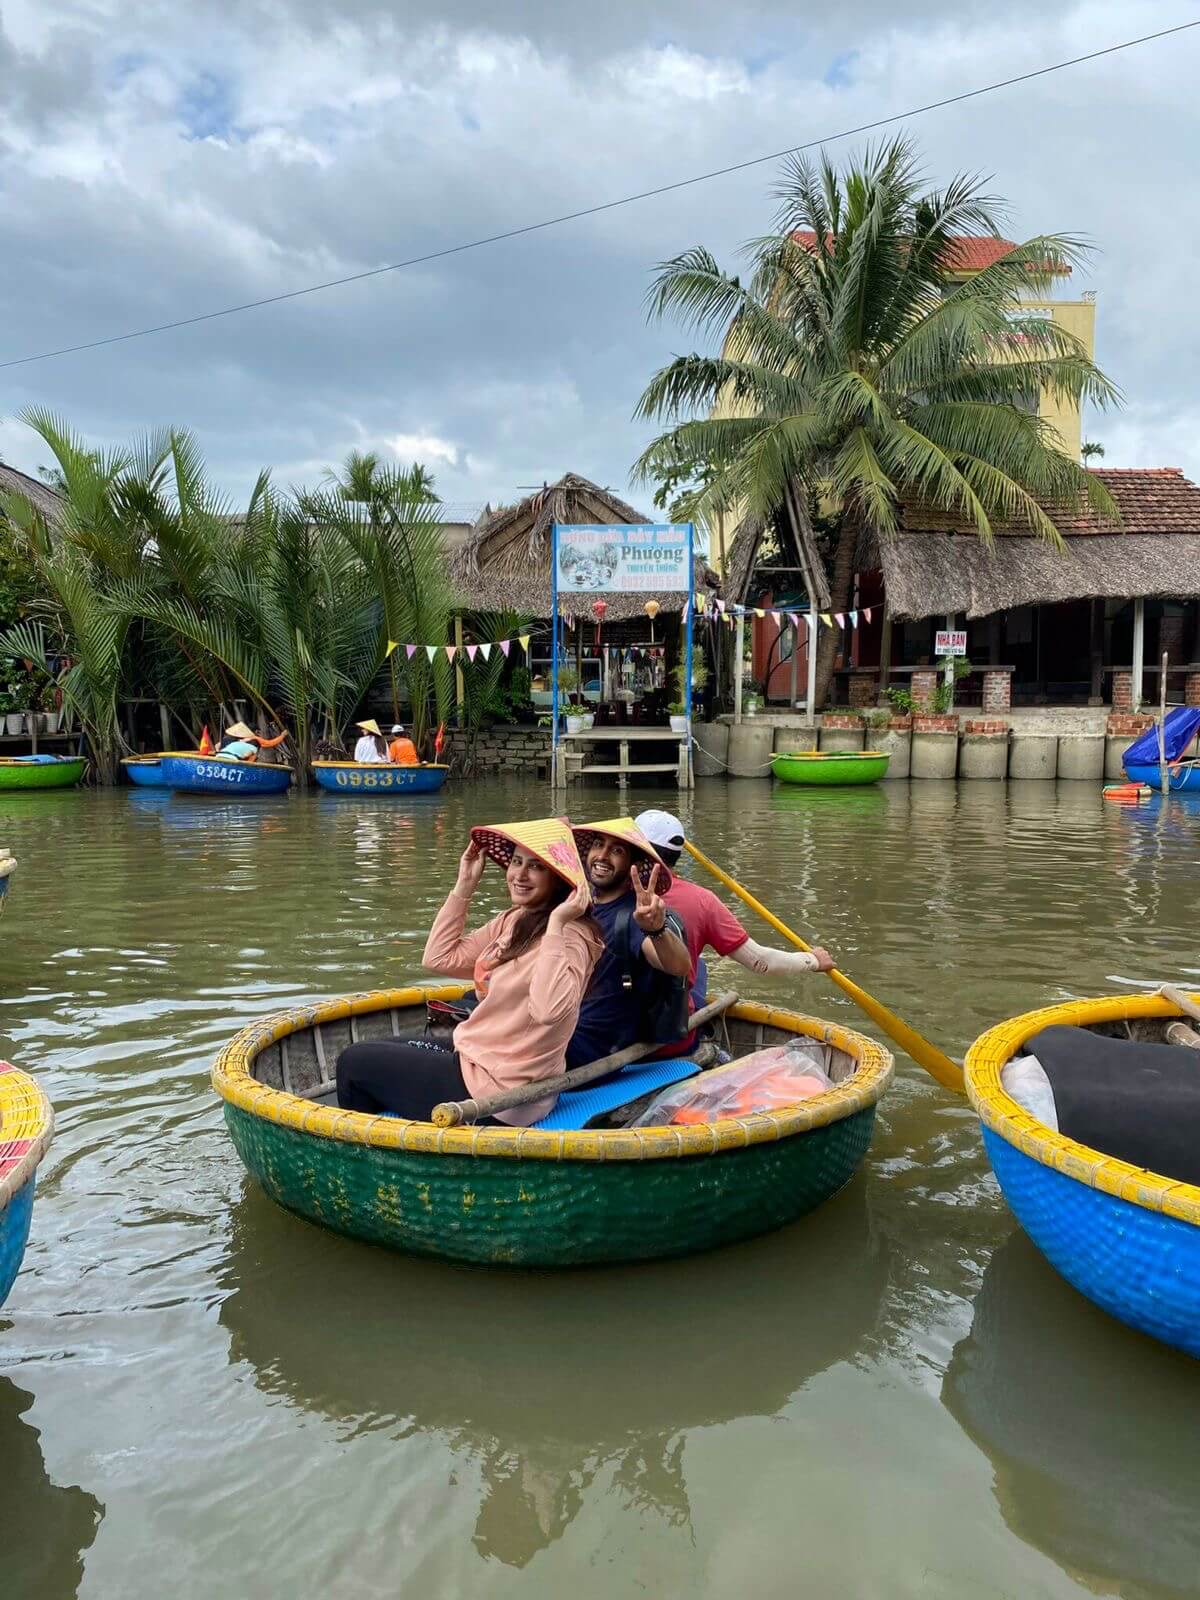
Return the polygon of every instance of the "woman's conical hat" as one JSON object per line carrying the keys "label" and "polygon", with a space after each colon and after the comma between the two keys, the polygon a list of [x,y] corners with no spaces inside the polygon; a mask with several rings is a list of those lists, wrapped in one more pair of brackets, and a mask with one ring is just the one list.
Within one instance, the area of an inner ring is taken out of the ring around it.
{"label": "woman's conical hat", "polygon": [[644,885],[648,884],[655,865],[659,867],[658,892],[664,895],[674,883],[671,873],[649,840],[642,832],[630,816],[572,827],[572,831],[581,857],[585,859],[591,846],[599,836],[608,836],[623,842],[635,852],[634,867],[638,871]]}
{"label": "woman's conical hat", "polygon": [[226,737],[234,737],[240,739],[252,739],[256,737],[252,729],[242,722],[237,722],[226,728]]}
{"label": "woman's conical hat", "polygon": [[367,733],[377,736],[382,737],[382,732],[376,720],[372,719],[368,719],[355,724],[358,728]]}
{"label": "woman's conical hat", "polygon": [[587,882],[571,828],[563,819],[554,818],[475,827],[471,831],[471,839],[491,859],[506,870],[517,845],[532,853],[571,887],[576,888]]}

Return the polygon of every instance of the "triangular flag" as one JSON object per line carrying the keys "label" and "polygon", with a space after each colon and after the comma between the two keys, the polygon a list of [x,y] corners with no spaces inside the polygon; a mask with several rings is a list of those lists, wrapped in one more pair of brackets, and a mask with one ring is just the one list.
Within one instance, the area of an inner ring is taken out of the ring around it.
{"label": "triangular flag", "polygon": [[436,654],[439,647],[435,645],[426,645],[425,648],[429,662],[432,662]]}
{"label": "triangular flag", "polygon": [[758,618],[762,618],[766,615],[764,609],[756,607],[754,610],[754,615]]}
{"label": "triangular flag", "polygon": [[399,647],[397,641],[388,640],[385,655],[385,659],[391,655]]}
{"label": "triangular flag", "polygon": [[689,614],[690,602],[685,602],[682,614],[682,621],[686,624]]}
{"label": "triangular flag", "polygon": [[835,619],[839,627],[845,628],[845,613],[838,613],[833,615],[835,615]]}
{"label": "triangular flag", "polygon": [[857,628],[858,624],[858,614],[857,610],[851,610],[849,614],[852,628]]}
{"label": "triangular flag", "polygon": [[511,641],[507,639],[500,641],[500,648],[505,658],[508,658],[511,644]]}
{"label": "triangular flag", "polygon": [[715,599],[715,605],[718,612],[723,615],[726,610],[726,602],[720,598]]}
{"label": "triangular flag", "polygon": [[529,649],[530,635],[528,634],[519,636],[519,642],[523,651],[528,654]]}
{"label": "triangular flag", "polygon": [[473,662],[479,647],[474,644],[469,644],[465,646],[469,660]]}
{"label": "triangular flag", "polygon": [[213,754],[213,746],[208,726],[206,723],[202,728],[202,733],[198,748],[198,753],[202,755],[209,756]]}
{"label": "triangular flag", "polygon": [[864,608],[863,614],[868,624],[871,622],[872,614],[871,608]]}
{"label": "triangular flag", "polygon": [[416,651],[417,647],[415,644],[410,643],[405,646],[407,657],[410,661],[412,659]]}
{"label": "triangular flag", "polygon": [[490,659],[491,642],[487,642],[479,645],[479,649],[486,661]]}
{"label": "triangular flag", "polygon": [[445,648],[448,661],[452,663],[455,655],[456,655],[458,647],[453,645],[447,645]]}
{"label": "triangular flag", "polygon": [[831,615],[827,613],[821,613],[820,618],[827,626],[832,627],[833,625],[833,621]]}

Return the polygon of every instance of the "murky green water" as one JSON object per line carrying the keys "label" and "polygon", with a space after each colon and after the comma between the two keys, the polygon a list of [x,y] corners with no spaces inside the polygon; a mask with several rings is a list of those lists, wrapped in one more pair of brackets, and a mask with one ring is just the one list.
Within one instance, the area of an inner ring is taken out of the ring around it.
{"label": "murky green water", "polygon": [[[0,1053],[37,1072],[56,1103],[60,1131],[42,1173],[27,1264],[0,1318],[0,1593],[23,1600],[110,1597],[674,1594],[863,1597],[1194,1596],[1200,1567],[1199,1367],[1115,1325],[1064,1286],[1017,1233],[990,1179],[971,1112],[903,1061],[864,1171],[831,1205],[783,1233],[707,1258],[627,1270],[517,1277],[413,1262],[334,1238],[278,1211],[249,1185],[229,1143],[206,1074],[219,1044],[244,1021],[286,1004],[414,975],[429,917],[450,882],[467,823],[546,811],[544,791],[483,783],[420,806],[313,797],[231,805],[133,792],[0,797],[0,835],[21,861],[0,931]],[[1200,807],[1108,807],[1090,785],[920,785],[810,794],[752,782],[702,786],[694,800],[697,838],[773,907],[837,951],[846,970],[955,1055],[990,1021],[1066,995],[1200,977],[1195,918]],[[731,967],[736,988],[858,1022],[835,989],[815,978],[792,995]],[[613,809],[612,794],[594,793],[592,815]]]}

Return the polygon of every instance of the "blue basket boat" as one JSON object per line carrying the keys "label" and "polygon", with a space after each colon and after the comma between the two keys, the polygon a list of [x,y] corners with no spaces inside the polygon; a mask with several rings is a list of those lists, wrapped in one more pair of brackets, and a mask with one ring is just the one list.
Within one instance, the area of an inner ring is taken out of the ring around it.
{"label": "blue basket boat", "polygon": [[1160,729],[1156,726],[1149,728],[1127,747],[1121,761],[1131,782],[1147,784],[1157,791],[1161,788],[1160,739],[1167,766],[1168,790],[1200,793],[1200,761],[1187,758],[1187,752],[1200,733],[1200,707],[1180,706],[1172,709],[1166,716]]}
{"label": "blue basket boat", "polygon": [[10,878],[17,865],[15,859],[10,856],[7,850],[0,848],[0,909],[2,909],[9,885]]}
{"label": "blue basket boat", "polygon": [[[1187,792],[1200,794],[1200,762],[1192,761],[1167,762],[1168,786],[1170,792]],[[1161,787],[1161,769],[1159,763],[1125,762],[1125,770],[1131,782],[1147,784],[1157,793]]]}
{"label": "blue basket boat", "polygon": [[161,786],[174,791],[200,794],[230,796],[272,795],[286,792],[292,782],[292,768],[285,766],[242,762],[230,757],[167,753],[161,756]]}
{"label": "blue basket boat", "polygon": [[360,763],[349,761],[315,761],[311,767],[318,787],[329,792],[345,795],[384,797],[436,793],[443,787],[450,769],[443,764],[422,764],[418,766]]}
{"label": "blue basket boat", "polygon": [[124,759],[121,764],[131,784],[138,787],[155,788],[169,788],[163,770],[163,761],[168,757],[180,756],[190,758],[196,756],[196,752],[179,751],[181,752],[157,752]]}
{"label": "blue basket boat", "polygon": [[1065,1279],[1097,1305],[1124,1322],[1194,1356],[1200,1356],[1200,1187],[1133,1166],[1057,1133],[1031,1115],[1004,1091],[1002,1069],[1039,1030],[1057,1024],[1091,1027],[1134,1020],[1169,1021],[1181,1012],[1157,993],[1068,1002],[1010,1019],[980,1036],[967,1053],[965,1068],[967,1094],[981,1119],[986,1152],[1005,1198],[1027,1235]]}
{"label": "blue basket boat", "polygon": [[36,1169],[50,1143],[53,1131],[53,1113],[48,1100],[34,1079],[5,1062],[0,1062],[0,1307],[5,1301],[19,1270],[29,1235],[34,1195]]}

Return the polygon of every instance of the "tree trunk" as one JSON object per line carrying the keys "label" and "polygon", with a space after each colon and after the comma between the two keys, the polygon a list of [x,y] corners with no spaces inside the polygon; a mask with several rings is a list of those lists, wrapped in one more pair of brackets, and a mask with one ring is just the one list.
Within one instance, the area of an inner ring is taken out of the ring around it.
{"label": "tree trunk", "polygon": [[[851,510],[844,514],[839,530],[830,579],[830,614],[847,611],[850,604],[861,527],[859,517]],[[835,624],[833,628],[825,628],[819,632],[815,697],[817,709],[825,706],[833,673],[836,656],[841,647],[844,631]]]}

